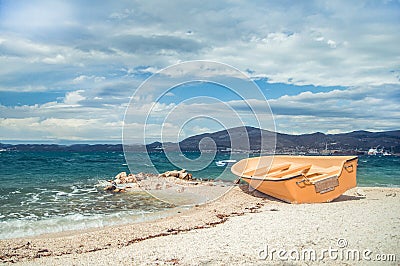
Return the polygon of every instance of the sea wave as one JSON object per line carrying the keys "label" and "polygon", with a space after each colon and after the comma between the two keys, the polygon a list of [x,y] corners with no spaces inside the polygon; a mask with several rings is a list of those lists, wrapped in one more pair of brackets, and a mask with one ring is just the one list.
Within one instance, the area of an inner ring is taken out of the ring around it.
{"label": "sea wave", "polygon": [[0,239],[6,239],[24,237],[41,235],[44,234],[61,232],[65,231],[82,230],[107,226],[110,226],[147,221],[167,216],[169,212],[165,211],[154,212],[139,210],[134,211],[124,212],[117,212],[109,214],[99,214],[85,215],[78,213],[70,215],[45,218],[36,221],[34,215],[20,219],[11,219],[0,222]]}

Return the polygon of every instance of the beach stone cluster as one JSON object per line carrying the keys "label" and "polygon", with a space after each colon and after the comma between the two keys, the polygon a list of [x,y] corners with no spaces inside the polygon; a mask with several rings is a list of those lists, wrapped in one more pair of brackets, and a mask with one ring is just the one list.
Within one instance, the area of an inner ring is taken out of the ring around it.
{"label": "beach stone cluster", "polygon": [[186,169],[181,169],[183,170],[179,170],[167,171],[159,175],[159,177],[173,177],[178,178],[184,180],[190,181],[193,180],[193,177],[191,173],[188,173]]}
{"label": "beach stone cluster", "polygon": [[[127,187],[128,188],[132,188],[132,185],[138,187],[138,183],[137,185],[138,180],[144,179],[143,178],[143,174],[136,176],[132,174],[127,175],[127,173],[125,172],[121,172],[115,176],[113,180],[109,180],[110,184],[104,188],[105,191],[120,192],[126,192]],[[122,188],[117,188],[117,185],[121,184],[125,184],[127,183],[133,183],[131,186]]]}
{"label": "beach stone cluster", "polygon": [[125,172],[121,172],[114,177],[114,182],[117,184],[133,183],[137,183],[138,180],[137,179],[135,175],[131,174],[127,175],[127,173]]}

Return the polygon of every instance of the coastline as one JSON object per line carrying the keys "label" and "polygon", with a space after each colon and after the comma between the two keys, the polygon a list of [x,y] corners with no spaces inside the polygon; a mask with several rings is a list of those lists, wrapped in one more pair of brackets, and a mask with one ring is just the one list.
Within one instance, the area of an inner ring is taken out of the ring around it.
{"label": "coastline", "polygon": [[[331,203],[290,205],[257,192],[249,193],[245,184],[234,188],[214,202],[186,209],[171,209],[171,216],[147,222],[79,231],[56,233],[26,238],[0,240],[0,262],[18,262],[23,265],[32,264],[59,265],[79,263],[88,264],[117,264],[124,265],[152,263],[157,264],[234,264],[249,263],[253,264],[282,263],[278,258],[271,260],[271,256],[263,260],[265,247],[290,249],[313,248],[317,250],[325,249],[337,245],[338,239],[344,239],[352,249],[368,249],[375,253],[395,254],[400,261],[400,212],[398,208],[400,201],[400,188],[361,187],[365,197],[355,189],[350,190]],[[303,264],[308,261],[293,261],[288,262]],[[338,262],[327,259],[326,264]]]}

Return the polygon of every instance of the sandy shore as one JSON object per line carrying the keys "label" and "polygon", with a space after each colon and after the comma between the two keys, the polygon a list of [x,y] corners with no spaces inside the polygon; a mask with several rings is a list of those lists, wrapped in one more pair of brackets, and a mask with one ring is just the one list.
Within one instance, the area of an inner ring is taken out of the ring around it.
{"label": "sandy shore", "polygon": [[301,265],[318,264],[333,265],[376,264],[378,260],[393,260],[394,255],[397,261],[386,262],[381,265],[398,265],[400,259],[400,189],[392,188],[362,188],[362,193],[353,189],[332,203],[291,205],[260,194],[248,193],[244,185],[233,189],[215,202],[185,210],[174,209],[175,215],[150,222],[79,232],[71,232],[47,235],[32,238],[0,240],[0,261],[25,265],[110,265],[167,264],[194,265],[205,264],[210,265],[276,264]]}

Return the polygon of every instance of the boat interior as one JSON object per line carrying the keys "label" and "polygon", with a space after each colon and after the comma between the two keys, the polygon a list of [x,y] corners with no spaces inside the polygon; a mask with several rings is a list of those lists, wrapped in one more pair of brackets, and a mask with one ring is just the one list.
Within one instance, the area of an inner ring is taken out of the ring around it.
{"label": "boat interior", "polygon": [[280,181],[292,178],[298,176],[306,177],[309,182],[314,183],[329,178],[340,175],[344,164],[347,160],[335,161],[337,160],[325,160],[321,157],[314,160],[303,161],[300,159],[302,158],[288,161],[282,160],[282,158],[275,158],[272,160],[261,162],[263,161],[255,162],[249,161],[249,163],[243,172],[242,177],[260,180]]}

